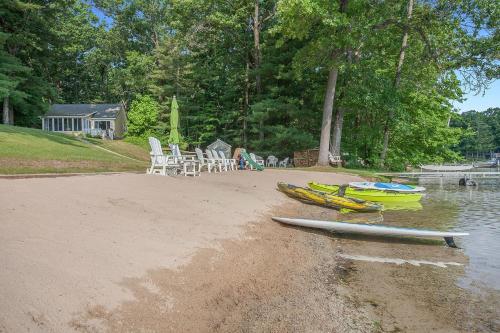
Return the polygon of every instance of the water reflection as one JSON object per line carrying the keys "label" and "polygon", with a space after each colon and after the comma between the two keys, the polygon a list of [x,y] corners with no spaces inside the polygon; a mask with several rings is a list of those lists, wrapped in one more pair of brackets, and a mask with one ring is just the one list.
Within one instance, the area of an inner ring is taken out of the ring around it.
{"label": "water reflection", "polygon": [[386,202],[384,203],[383,204],[383,211],[397,211],[401,210],[408,211],[415,211],[422,210],[423,208],[422,204],[419,202]]}
{"label": "water reflection", "polygon": [[423,209],[416,211],[387,211],[383,212],[384,224],[433,229],[440,230],[457,230],[469,232],[470,236],[459,239],[459,246],[463,248],[465,253],[469,258],[469,264],[466,268],[465,276],[458,281],[460,286],[474,288],[485,286],[500,290],[500,194],[498,183],[482,184],[477,187],[460,187],[454,184],[426,185],[429,194],[421,201]]}

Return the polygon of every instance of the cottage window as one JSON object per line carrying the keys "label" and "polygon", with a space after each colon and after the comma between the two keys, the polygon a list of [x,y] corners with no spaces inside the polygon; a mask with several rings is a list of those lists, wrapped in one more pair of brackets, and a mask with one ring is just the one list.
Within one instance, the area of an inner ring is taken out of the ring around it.
{"label": "cottage window", "polygon": [[52,118],[44,118],[44,129],[48,131],[52,131],[53,130],[52,125]]}
{"label": "cottage window", "polygon": [[82,120],[78,118],[75,118],[73,119],[74,123],[73,125],[74,131],[81,131],[82,129],[81,124]]}
{"label": "cottage window", "polygon": [[72,131],[72,119],[70,118],[64,118],[64,131]]}
{"label": "cottage window", "polygon": [[62,131],[63,129],[63,119],[61,118],[55,118],[54,121],[54,131]]}
{"label": "cottage window", "polygon": [[95,128],[103,130],[108,130],[110,127],[110,121],[95,121]]}

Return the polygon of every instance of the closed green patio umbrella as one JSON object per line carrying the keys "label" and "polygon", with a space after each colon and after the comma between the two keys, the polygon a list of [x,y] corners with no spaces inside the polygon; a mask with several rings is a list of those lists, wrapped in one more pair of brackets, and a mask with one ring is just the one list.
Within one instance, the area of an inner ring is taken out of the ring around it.
{"label": "closed green patio umbrella", "polygon": [[179,121],[179,116],[178,105],[176,99],[174,95],[171,106],[170,121],[171,128],[170,130],[169,143],[172,144],[179,144],[180,142],[180,137],[178,129]]}

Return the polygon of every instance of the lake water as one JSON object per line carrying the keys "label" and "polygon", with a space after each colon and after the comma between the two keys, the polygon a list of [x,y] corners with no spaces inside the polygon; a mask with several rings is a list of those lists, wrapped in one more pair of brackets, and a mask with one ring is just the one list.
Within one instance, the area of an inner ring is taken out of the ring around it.
{"label": "lake water", "polygon": [[456,240],[458,246],[463,249],[465,255],[470,259],[465,271],[465,275],[458,280],[457,284],[462,287],[481,290],[486,287],[500,291],[500,180],[482,180],[477,187],[470,187],[458,186],[458,180],[445,184],[423,184],[427,189],[427,195],[421,201],[422,209],[411,211],[390,211],[384,212],[384,219],[385,223],[432,229],[463,231],[469,232],[470,236],[462,237]]}

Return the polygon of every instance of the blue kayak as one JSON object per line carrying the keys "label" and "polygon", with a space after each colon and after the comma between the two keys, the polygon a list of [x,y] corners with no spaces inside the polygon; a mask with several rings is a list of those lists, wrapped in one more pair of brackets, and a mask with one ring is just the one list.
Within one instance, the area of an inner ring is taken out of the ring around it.
{"label": "blue kayak", "polygon": [[414,186],[402,184],[394,183],[370,182],[349,182],[349,186],[354,188],[365,189],[378,190],[385,191],[408,192],[420,192],[425,191],[425,187]]}

